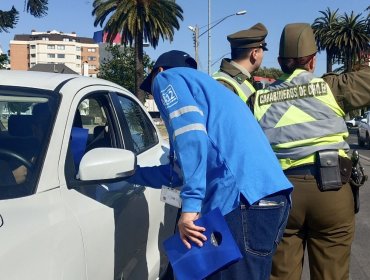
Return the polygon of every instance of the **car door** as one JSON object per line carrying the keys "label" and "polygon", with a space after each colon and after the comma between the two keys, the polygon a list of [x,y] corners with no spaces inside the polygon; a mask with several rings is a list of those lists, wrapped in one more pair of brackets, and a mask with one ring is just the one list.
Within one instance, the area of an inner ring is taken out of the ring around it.
{"label": "car door", "polygon": [[[138,162],[143,165],[158,165],[166,158],[165,150],[157,136],[157,132],[149,118],[135,99],[129,96],[130,94],[121,89],[98,85],[83,88],[74,98],[69,116],[75,116],[69,121],[70,125],[71,137],[65,138],[68,142],[65,159],[61,158],[64,165],[64,173],[67,191],[62,194],[79,221],[86,251],[87,273],[90,279],[153,279],[157,279],[166,267],[167,262],[164,256],[161,244],[163,240],[173,233],[175,222],[176,210],[167,208],[159,199],[159,191],[142,186],[134,185],[123,179],[112,182],[101,181],[83,182],[78,179],[78,163],[83,154],[92,149],[101,147],[124,148],[137,152]],[[136,118],[137,124],[136,128],[140,131],[149,142],[141,143],[134,141],[127,121],[117,96],[130,100],[132,106],[140,110],[142,114]],[[73,148],[74,131],[88,132],[84,144],[84,151],[78,158]],[[107,268],[111,267],[112,277],[103,277],[101,261]],[[102,217],[97,217],[97,213],[104,213]],[[169,220],[169,216],[172,216],[171,226]]]}
{"label": "car door", "polygon": [[[167,205],[160,201],[160,190],[146,187],[144,193],[148,209],[144,219],[148,222],[147,237],[147,242],[136,239],[138,244],[141,244],[141,249],[136,251],[135,255],[135,259],[140,260],[146,259],[146,264],[147,268],[143,270],[139,264],[131,271],[123,271],[127,279],[156,279],[157,275],[162,275],[167,265],[167,259],[165,256],[162,245],[164,240],[174,233],[177,212],[177,208]],[[132,143],[132,151],[136,153],[138,165],[143,166],[153,166],[168,163],[168,145],[162,140],[149,115],[133,96],[124,95],[123,92],[116,91],[112,97],[115,102],[117,113],[120,117],[120,124],[128,135]],[[143,220],[143,217],[138,216],[134,221]],[[135,240],[135,233],[133,230],[131,239]],[[148,275],[143,274],[146,270]]]}

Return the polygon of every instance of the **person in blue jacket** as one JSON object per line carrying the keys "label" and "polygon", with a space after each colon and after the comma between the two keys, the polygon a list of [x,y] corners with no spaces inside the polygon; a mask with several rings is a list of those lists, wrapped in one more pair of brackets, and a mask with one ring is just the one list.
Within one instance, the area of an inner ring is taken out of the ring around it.
{"label": "person in blue jacket", "polygon": [[[180,196],[182,200],[181,215],[178,222],[180,237],[186,247],[191,248],[191,243],[201,246],[206,242],[205,228],[193,224],[200,216],[218,207],[223,215],[243,255],[243,259],[211,275],[208,279],[269,279],[273,254],[284,231],[290,207],[290,196],[292,185],[285,176],[263,132],[249,109],[236,95],[206,74],[196,70],[196,62],[188,54],[181,51],[174,50],[162,54],[155,63],[152,71],[142,84],[141,89],[152,93],[168,132],[170,145],[181,170],[182,184]],[[153,176],[151,167],[137,169],[137,176],[150,185],[161,187],[160,176]],[[168,170],[162,166],[161,171]]]}

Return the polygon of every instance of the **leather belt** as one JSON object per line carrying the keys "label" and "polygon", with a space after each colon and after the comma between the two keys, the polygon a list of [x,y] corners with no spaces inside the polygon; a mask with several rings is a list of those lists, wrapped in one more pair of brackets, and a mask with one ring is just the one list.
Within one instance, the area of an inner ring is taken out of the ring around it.
{"label": "leather belt", "polygon": [[312,165],[306,165],[300,166],[293,168],[291,168],[284,170],[285,175],[310,175],[315,176],[318,174],[318,170],[316,165],[310,164]]}

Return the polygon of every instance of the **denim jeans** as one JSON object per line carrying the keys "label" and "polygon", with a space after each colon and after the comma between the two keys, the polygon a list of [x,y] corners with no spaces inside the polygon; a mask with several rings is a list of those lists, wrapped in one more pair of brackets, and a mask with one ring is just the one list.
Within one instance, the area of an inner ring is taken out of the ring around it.
{"label": "denim jeans", "polygon": [[282,238],[287,221],[290,207],[290,190],[277,193],[264,198],[252,205],[250,205],[242,200],[239,206],[224,217],[243,255],[243,259],[224,268],[206,278],[210,280],[228,280],[237,279],[260,280],[269,280],[272,263],[272,258],[278,244]]}

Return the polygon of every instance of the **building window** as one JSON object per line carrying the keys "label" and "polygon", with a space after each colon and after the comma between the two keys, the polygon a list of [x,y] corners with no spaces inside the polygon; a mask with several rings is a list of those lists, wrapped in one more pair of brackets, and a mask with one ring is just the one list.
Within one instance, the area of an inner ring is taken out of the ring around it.
{"label": "building window", "polygon": [[69,42],[70,41],[69,38],[63,38],[64,43],[65,42]]}
{"label": "building window", "polygon": [[35,58],[36,56],[36,54],[31,54],[31,58]]}
{"label": "building window", "polygon": [[47,57],[50,58],[55,58],[55,54],[47,54]]}
{"label": "building window", "polygon": [[57,58],[65,58],[65,54],[57,54]]}
{"label": "building window", "polygon": [[88,56],[88,61],[96,61],[96,57],[94,56]]}
{"label": "building window", "polygon": [[76,59],[80,60],[81,58],[81,56],[80,55],[76,55]]}
{"label": "building window", "polygon": [[30,63],[30,64],[31,69],[34,65],[35,67],[35,63]]}
{"label": "building window", "polygon": [[76,49],[76,51],[81,51],[81,47],[77,46]]}
{"label": "building window", "polygon": [[82,66],[80,64],[76,64],[76,67],[79,68]]}
{"label": "building window", "polygon": [[47,37],[42,37],[42,40],[47,41],[49,41],[49,38]]}
{"label": "building window", "polygon": [[88,52],[96,52],[96,49],[94,48],[88,48]]}
{"label": "building window", "polygon": [[96,70],[96,65],[88,65],[88,69],[91,70]]}
{"label": "building window", "polygon": [[36,49],[36,45],[31,45],[31,49]]}
{"label": "building window", "polygon": [[47,45],[47,49],[55,49],[55,45]]}
{"label": "building window", "polygon": [[65,50],[65,46],[63,45],[57,45],[57,49],[60,50]]}

